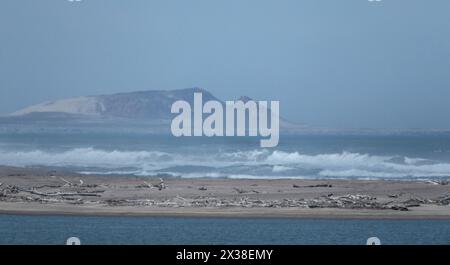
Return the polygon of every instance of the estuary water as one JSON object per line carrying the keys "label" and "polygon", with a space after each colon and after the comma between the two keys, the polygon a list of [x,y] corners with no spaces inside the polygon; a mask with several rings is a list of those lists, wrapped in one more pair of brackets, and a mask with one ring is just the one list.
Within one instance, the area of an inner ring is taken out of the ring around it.
{"label": "estuary water", "polygon": [[242,244],[341,244],[364,245],[369,237],[378,237],[382,244],[450,244],[450,222],[441,220],[338,220],[304,219],[202,218],[196,218],[136,217],[99,217],[0,215],[0,244],[64,244],[69,237],[78,237],[82,244],[148,244],[152,245],[189,244],[227,244],[231,245]]}

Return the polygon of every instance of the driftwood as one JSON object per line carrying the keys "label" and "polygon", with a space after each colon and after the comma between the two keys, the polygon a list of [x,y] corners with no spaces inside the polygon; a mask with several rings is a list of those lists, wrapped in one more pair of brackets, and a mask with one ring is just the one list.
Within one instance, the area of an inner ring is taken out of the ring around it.
{"label": "driftwood", "polygon": [[163,179],[161,177],[160,179],[160,183],[156,185],[154,185],[145,181],[142,182],[145,184],[136,186],[136,188],[148,188],[152,189],[154,188],[158,188],[159,191],[160,189],[160,191],[167,188],[167,186],[165,184]]}
{"label": "driftwood", "polygon": [[437,201],[437,204],[440,205],[450,205],[450,195],[447,195],[447,196],[439,198]]}
{"label": "driftwood", "polygon": [[449,181],[447,180],[429,180],[425,182],[428,183],[435,185],[448,185],[449,183]]}
{"label": "driftwood", "polygon": [[153,188],[153,185],[145,181],[144,182],[145,186],[146,186],[151,189]]}
{"label": "driftwood", "polygon": [[186,201],[189,201],[187,199],[182,197],[178,195],[177,194],[176,198]]}
{"label": "driftwood", "polygon": [[260,192],[256,190],[246,190],[234,187],[233,189],[239,194],[252,193],[254,193],[259,194]]}
{"label": "driftwood", "polygon": [[395,210],[404,211],[408,211],[409,209],[407,207],[399,205],[394,205],[390,207],[390,209]]}
{"label": "driftwood", "polygon": [[[106,190],[96,190],[90,191],[82,190],[66,192],[58,190],[51,192],[44,192],[36,190],[36,187],[28,188],[22,188],[18,186],[9,186],[9,185],[1,190],[0,197],[4,200],[25,200],[29,201],[50,202],[57,202],[74,201],[82,199],[69,198],[74,196],[81,197],[101,197],[100,193],[104,192]],[[25,193],[37,196],[37,197],[24,196],[23,193]],[[54,198],[56,199],[48,200],[42,198]],[[56,198],[63,198],[62,200]]]}
{"label": "driftwood", "polygon": [[158,188],[159,190],[166,189],[166,186],[163,179],[161,178],[160,177],[160,182],[158,186]]}
{"label": "driftwood", "polygon": [[59,185],[42,185],[40,186],[36,186],[32,188],[34,189],[49,188],[60,188],[63,186]]}
{"label": "driftwood", "polygon": [[[260,193],[255,190],[247,190],[236,187],[233,189],[240,195],[220,197],[215,197],[205,192],[195,197],[182,197],[178,195],[172,198],[136,199],[90,199],[83,202],[84,197],[102,197],[100,194],[106,191],[102,189],[92,189],[92,187],[103,186],[107,186],[101,184],[97,185],[87,185],[81,180],[79,184],[62,179],[63,183],[59,185],[48,185],[37,187],[22,187],[0,183],[0,200],[5,201],[20,201],[24,202],[28,201],[44,203],[68,203],[72,204],[93,203],[101,204],[109,206],[142,206],[165,207],[233,207],[250,208],[254,207],[281,208],[332,208],[355,209],[371,209],[405,211],[412,207],[418,207],[424,204],[445,205],[449,205],[450,201],[450,193],[435,199],[425,199],[413,194],[406,196],[407,193],[392,194],[388,197],[395,198],[390,201],[378,200],[373,196],[361,194],[334,195],[325,191],[320,197],[303,199],[304,198],[262,199],[258,196],[244,195],[251,193]],[[157,188],[160,190],[167,188],[162,177],[159,184],[153,185],[144,181],[145,188]],[[303,187],[329,187],[328,183]],[[198,186],[199,190],[204,191],[209,190],[204,186]]]}
{"label": "driftwood", "polygon": [[47,197],[58,196],[87,196],[100,197],[100,195],[94,192],[78,192],[66,193],[62,192],[48,193],[39,192],[34,190],[30,190],[20,189],[20,191],[25,192],[27,192],[31,194]]}
{"label": "driftwood", "polygon": [[323,187],[330,188],[333,186],[330,184],[322,184],[310,185],[302,186],[294,184],[293,183],[293,188],[316,188]]}
{"label": "driftwood", "polygon": [[386,202],[385,203],[377,202],[376,198],[366,195],[357,194],[353,195],[352,194],[336,197],[328,197],[324,196],[320,198],[312,199],[294,199],[266,200],[254,199],[247,197],[219,198],[214,197],[202,196],[194,198],[184,198],[178,195],[172,199],[160,200],[144,200],[140,199],[136,200],[108,200],[104,202],[109,206],[142,206],[165,207],[236,207],[251,208],[256,207],[279,208],[293,207],[296,208],[336,208],[359,209],[375,209],[386,210],[407,211],[409,208],[402,203]]}
{"label": "driftwood", "polygon": [[70,186],[74,186],[74,184],[73,183],[69,181],[64,179],[65,178],[60,177],[60,181],[61,180],[66,183],[66,185]]}
{"label": "driftwood", "polygon": [[241,194],[246,193],[250,193],[248,191],[234,187],[233,189],[238,193]]}
{"label": "driftwood", "polygon": [[66,183],[65,186],[75,187],[82,186],[84,185],[84,181],[81,179],[79,180],[79,184],[71,182],[61,177],[60,176],[60,180],[61,180]]}

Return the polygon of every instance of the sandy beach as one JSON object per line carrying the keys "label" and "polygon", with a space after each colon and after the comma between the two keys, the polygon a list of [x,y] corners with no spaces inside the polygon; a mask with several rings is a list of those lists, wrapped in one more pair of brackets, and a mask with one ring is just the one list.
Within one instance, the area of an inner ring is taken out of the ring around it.
{"label": "sandy beach", "polygon": [[73,172],[57,171],[44,168],[18,168],[1,166],[0,171],[0,213],[5,214],[97,215],[168,216],[229,217],[343,218],[398,219],[450,219],[450,186],[447,182],[417,181],[357,180],[299,180],[285,179],[269,180],[259,179],[165,178],[161,176],[138,177],[132,176],[115,176],[81,175]]}

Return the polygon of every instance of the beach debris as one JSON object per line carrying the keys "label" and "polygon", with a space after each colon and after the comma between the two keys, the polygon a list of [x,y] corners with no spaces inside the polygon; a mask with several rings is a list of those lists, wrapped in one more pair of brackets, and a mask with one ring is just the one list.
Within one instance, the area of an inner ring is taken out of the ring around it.
{"label": "beach debris", "polygon": [[139,188],[148,188],[153,189],[154,187],[153,185],[145,181],[142,182],[145,184],[141,184],[134,187]]}
{"label": "beach debris", "polygon": [[175,198],[156,201],[154,200],[108,200],[104,202],[110,206],[145,206],[168,207],[236,207],[251,208],[256,207],[279,208],[285,208],[289,207],[298,208],[335,208],[358,209],[375,209],[384,210],[409,211],[408,207],[400,203],[392,204],[392,202],[381,203],[369,195],[352,194],[342,196],[329,198],[325,197],[313,199],[291,199],[269,200],[265,200],[250,198],[246,196],[230,198],[220,198],[208,196],[202,196],[194,198],[184,198],[178,195]]}
{"label": "beach debris", "polygon": [[158,188],[159,190],[166,189],[166,186],[163,179],[161,178],[160,177],[160,182],[158,186]]}
{"label": "beach debris", "polygon": [[42,186],[37,186],[33,187],[33,189],[37,189],[48,188],[60,188],[63,186],[61,185],[40,185]]}
{"label": "beach debris", "polygon": [[259,194],[260,192],[256,190],[246,190],[235,187],[232,189],[234,190],[239,194],[243,194],[254,193]]}
{"label": "beach debris", "polygon": [[149,188],[151,189],[156,188],[160,191],[167,188],[167,186],[165,184],[163,179],[161,177],[160,179],[160,183],[155,185],[152,184],[148,182],[144,181],[142,182],[145,184],[137,185],[136,188]]}
{"label": "beach debris", "polygon": [[248,191],[234,187],[233,189],[239,194],[248,193]]}
{"label": "beach debris", "polygon": [[409,209],[407,207],[399,205],[393,205],[389,208],[393,210],[405,211],[409,211]]}
{"label": "beach debris", "polygon": [[449,205],[450,205],[450,195],[446,195],[448,196],[444,196],[438,199],[437,202],[438,205],[444,205],[442,206]]}
{"label": "beach debris", "polygon": [[380,203],[376,201],[376,198],[368,195],[354,194],[347,194],[349,195],[337,196],[322,196],[321,198],[308,200],[307,204],[309,208],[338,208],[359,209],[384,209],[388,208],[386,203]]}
{"label": "beach debris", "polygon": [[151,184],[145,181],[144,182],[145,186],[146,186],[151,189],[154,188],[154,185]]}
{"label": "beach debris", "polygon": [[[414,207],[419,207],[425,204],[440,205],[445,206],[450,204],[450,194],[444,193],[442,197],[432,198],[422,198],[416,194],[400,193],[387,194],[379,198],[369,194],[350,193],[337,195],[338,191],[331,193],[318,190],[315,197],[299,198],[301,192],[294,193],[287,189],[277,191],[287,193],[274,196],[254,196],[261,192],[253,189],[254,185],[245,184],[245,186],[228,187],[228,196],[216,195],[209,193],[196,192],[191,190],[187,193],[180,193],[184,197],[170,193],[158,195],[154,193],[146,194],[144,198],[138,197],[145,193],[132,193],[128,190],[123,193],[112,193],[111,190],[116,191],[121,188],[128,189],[131,185],[122,185],[122,182],[89,184],[80,179],[62,178],[57,178],[44,183],[40,182],[34,186],[27,186],[29,182],[19,185],[7,185],[7,183],[0,183],[0,200],[10,202],[60,203],[75,204],[96,204],[110,207],[119,206],[186,207],[201,207],[218,208],[229,207],[252,208],[316,208],[363,209],[371,209],[391,211],[407,211]],[[163,179],[159,177],[159,183],[155,185],[149,182],[144,181],[141,187],[162,190],[167,188]],[[190,187],[201,191],[205,191],[213,188],[202,182],[197,186],[194,181]],[[321,187],[328,188],[332,185],[320,181],[318,185],[294,186],[300,188]],[[386,197],[393,198],[386,202]],[[275,192],[277,188],[273,188],[271,192]],[[440,191],[442,188],[437,187]]]}
{"label": "beach debris", "polygon": [[10,193],[12,194],[16,194],[20,192],[20,191],[19,187],[13,185],[13,186],[8,185],[5,190],[6,190]]}
{"label": "beach debris", "polygon": [[105,203],[109,206],[122,206],[126,205],[127,201],[128,200],[118,199],[107,199],[109,200],[105,200]]}
{"label": "beach debris", "polygon": [[330,184],[318,184],[314,185],[309,185],[305,187],[312,188],[317,188],[321,187],[330,188],[333,186]]}
{"label": "beach debris", "polygon": [[178,195],[175,197],[178,199],[184,200],[182,201],[186,201],[188,200]]}
{"label": "beach debris", "polygon": [[410,198],[412,199],[409,199],[403,202],[406,205],[412,205],[409,207],[414,207],[422,205],[420,204],[425,204],[426,202],[425,200],[414,198]]}
{"label": "beach debris", "polygon": [[60,180],[61,180],[66,183],[64,186],[73,186],[75,185],[71,182],[61,177],[60,176]]}
{"label": "beach debris", "polygon": [[84,181],[81,179],[79,179],[79,184],[75,183],[72,182],[65,179],[61,177],[60,176],[60,180],[61,180],[66,184],[63,186],[76,187],[80,187],[84,185]]}
{"label": "beach debris", "polygon": [[[236,196],[231,198],[223,197],[216,197],[211,195],[191,197],[186,198],[179,195],[171,198],[147,199],[119,199],[114,198],[102,200],[103,199],[95,199],[87,201],[83,200],[83,197],[100,198],[104,190],[89,189],[84,187],[47,188],[40,190],[33,188],[22,188],[18,186],[10,185],[7,186],[3,185],[0,194],[0,200],[15,201],[30,201],[44,203],[60,203],[77,204],[94,203],[103,204],[110,207],[119,206],[142,206],[165,207],[231,207],[252,208],[256,207],[279,208],[332,208],[355,209],[370,209],[403,211],[407,211],[412,207],[418,207],[422,204],[427,204],[431,203],[439,205],[449,205],[450,199],[450,195],[443,196],[435,200],[431,200],[418,198],[411,198],[402,202],[400,201],[379,201],[376,197],[365,194],[348,194],[340,196],[334,196],[333,194],[323,195],[319,197],[306,199],[302,198],[264,199],[245,196]],[[237,188],[238,194],[244,194],[242,189]],[[206,186],[201,186],[198,190],[207,190]],[[250,193],[255,191],[244,191]]]}
{"label": "beach debris", "polygon": [[34,190],[30,190],[20,189],[20,191],[25,192],[27,192],[36,195],[48,197],[51,196],[92,196],[99,197],[102,195],[99,195],[97,191],[91,192],[66,192],[68,193],[61,192],[47,193],[39,192]]}
{"label": "beach debris", "polygon": [[27,175],[23,173],[11,173],[13,174],[9,174],[6,176],[13,177],[22,177]]}
{"label": "beach debris", "polygon": [[409,208],[416,207],[420,207],[421,204],[419,203],[408,203],[404,202],[403,205],[404,203],[405,207]]}
{"label": "beach debris", "polygon": [[32,201],[44,203],[61,202],[73,204],[81,204],[85,202],[79,197],[101,197],[101,193],[105,192],[105,190],[95,190],[77,185],[76,187],[69,187],[66,185],[44,185],[36,187],[24,188],[14,185],[9,185],[0,190],[0,199],[4,201]]}
{"label": "beach debris", "polygon": [[321,187],[330,188],[333,186],[330,184],[320,184],[310,185],[302,186],[294,184],[293,183],[293,188],[323,188]]}
{"label": "beach debris", "polygon": [[124,206],[124,205],[131,206],[135,205],[144,206],[171,207],[241,207],[248,208],[257,207],[280,208],[292,207],[301,208],[336,208],[359,209],[386,209],[402,211],[408,210],[408,207],[401,204],[390,205],[393,202],[381,203],[376,201],[373,197],[366,195],[357,195],[347,195],[329,198],[325,197],[314,199],[292,199],[270,200],[265,200],[250,198],[246,196],[230,198],[219,198],[207,196],[202,196],[194,198],[184,198],[178,195],[172,199],[162,200],[158,201],[152,200],[108,200],[104,203],[111,206],[119,205]]}
{"label": "beach debris", "polygon": [[449,183],[449,181],[447,180],[428,180],[425,182],[430,184],[437,185],[448,185]]}

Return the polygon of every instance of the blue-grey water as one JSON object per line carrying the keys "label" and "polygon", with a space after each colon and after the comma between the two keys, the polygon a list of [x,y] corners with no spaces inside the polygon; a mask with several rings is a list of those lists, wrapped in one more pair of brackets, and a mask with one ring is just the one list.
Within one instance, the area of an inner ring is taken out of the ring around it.
{"label": "blue-grey water", "polygon": [[[400,179],[404,180],[450,178],[450,133],[420,135],[336,136],[281,136],[280,143],[275,149],[259,149],[259,140],[251,138],[177,138],[169,136],[152,136],[141,134],[72,133],[60,134],[36,133],[18,133],[14,134],[0,134],[0,165],[25,166],[44,166],[68,168],[83,173],[128,174],[151,176],[160,174],[185,177],[270,178],[323,178]],[[0,244],[63,244],[68,237],[77,236],[86,244],[364,244],[368,237],[377,236],[385,244],[450,244],[450,221],[418,220],[327,220],[171,218],[129,217],[81,217],[0,215]]]}
{"label": "blue-grey water", "polygon": [[93,217],[0,215],[0,244],[64,244],[69,237],[79,237],[82,244],[169,244],[294,244],[347,244],[364,245],[369,237],[375,236],[380,238],[382,244],[450,244],[450,222],[439,220],[338,220],[294,219],[192,218],[134,217]]}
{"label": "blue-grey water", "polygon": [[71,133],[63,134],[17,133],[19,134],[0,134],[0,165],[65,167],[84,173],[131,174],[147,176],[161,174],[185,177],[269,178],[349,178],[415,179],[450,178],[450,133],[407,135],[390,135],[314,136],[281,136],[279,145],[275,148],[263,149],[259,147],[259,139],[246,137],[242,138],[199,138],[193,137],[153,136],[142,134]]}

